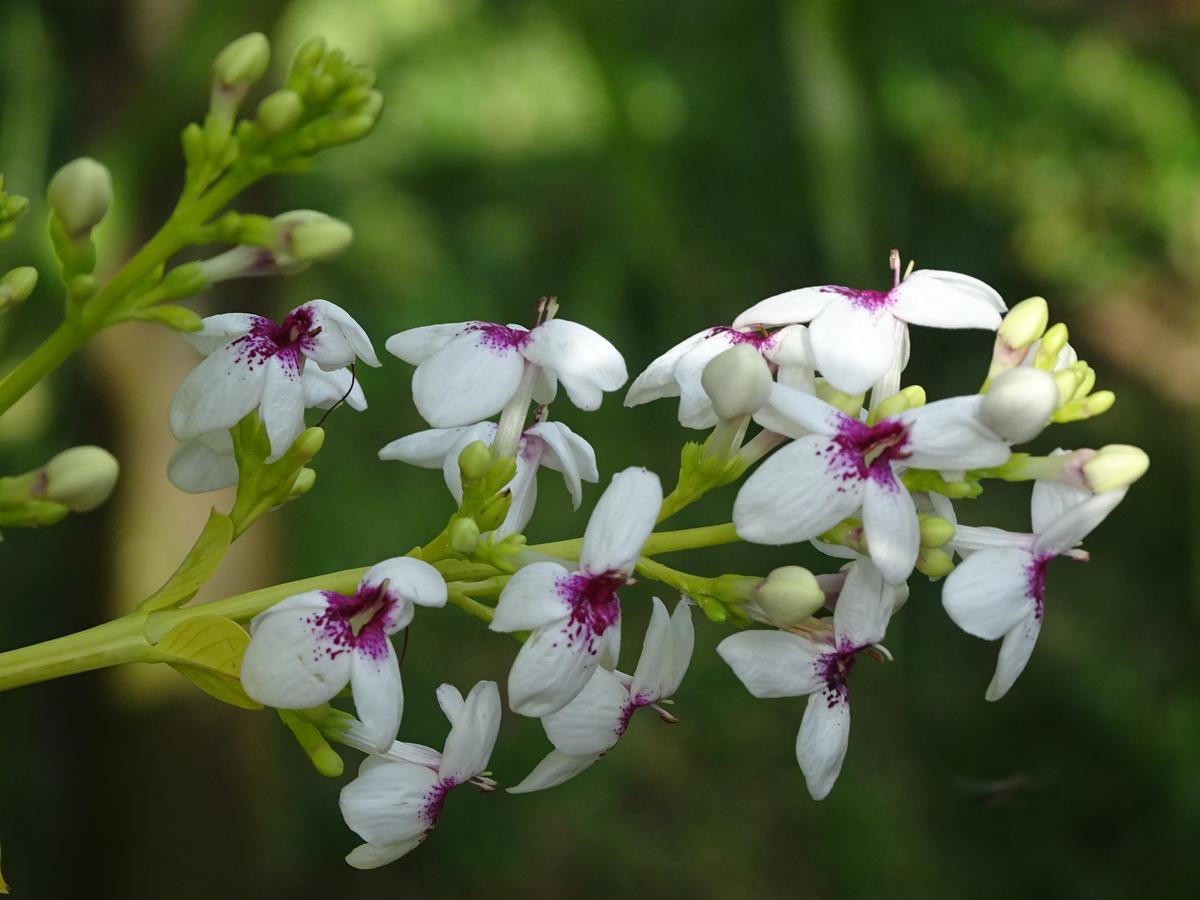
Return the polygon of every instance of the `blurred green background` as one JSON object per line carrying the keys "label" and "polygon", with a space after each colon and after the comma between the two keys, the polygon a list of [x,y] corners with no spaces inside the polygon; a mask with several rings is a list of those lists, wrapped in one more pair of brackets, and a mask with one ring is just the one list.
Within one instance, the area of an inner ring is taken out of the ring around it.
{"label": "blurred green background", "polygon": [[[0,171],[36,205],[3,262],[38,264],[44,281],[26,307],[4,318],[2,369],[50,330],[61,307],[42,227],[47,173],[77,154],[96,155],[112,168],[119,198],[100,234],[110,269],[156,228],[180,187],[179,128],[203,114],[211,57],[238,33],[261,29],[273,39],[276,78],[300,40],[317,33],[377,69],[387,104],[377,132],[361,144],[327,153],[315,174],[271,181],[239,201],[245,211],[317,208],[353,223],[358,239],[336,263],[287,279],[222,284],[201,311],[251,310],[274,315],[316,295],[344,304],[376,339],[415,325],[472,318],[525,322],[538,296],[557,293],[565,313],[614,339],[635,373],[664,348],[774,292],[813,283],[885,287],[891,246],[924,266],[973,273],[1010,301],[1042,293],[1119,403],[1100,420],[1051,430],[1037,449],[1136,442],[1152,454],[1152,470],[1089,544],[1094,561],[1052,567],[1046,627],[1028,671],[1000,704],[982,702],[998,649],[955,630],[923,577],[886,640],[896,663],[860,666],[854,680],[854,731],[842,778],[826,802],[810,801],[792,751],[804,700],[753,701],[711,650],[726,631],[703,621],[673,729],[640,715],[616,751],[566,787],[526,797],[455,792],[433,837],[407,859],[371,874],[350,871],[341,858],[357,841],[339,820],[336,783],[318,777],[273,716],[220,707],[169,672],[103,672],[0,696],[0,836],[5,874],[20,898],[681,897],[1185,897],[1195,891],[1200,813],[1196,478],[1200,357],[1195,299],[1200,280],[1200,2],[766,0],[759,2],[393,0],[258,2],[7,0],[0,9]],[[0,468],[21,472],[66,445],[93,441],[118,450],[127,470],[110,507],[39,532],[8,530],[0,547],[0,647],[14,647],[89,626],[133,603],[168,575],[203,521],[208,497],[187,504],[165,481],[166,401],[196,357],[175,334],[130,326],[74,360],[0,427]],[[378,560],[429,539],[451,509],[439,474],[376,461],[377,447],[422,426],[407,395],[409,369],[393,359],[361,374],[371,410],[333,414],[314,493],[275,515],[225,577],[224,593]],[[432,698],[437,683],[503,679],[515,647],[452,610],[417,616],[405,665],[405,738],[441,746],[446,726]],[[593,415],[559,404],[554,412],[595,444],[604,475],[636,462],[673,479],[682,432],[667,401],[627,412],[613,396]],[[918,332],[908,376],[936,397],[975,389],[987,367],[989,335]],[[834,568],[805,548],[728,547],[673,560],[693,572],[759,574],[788,561]],[[549,747],[537,723],[506,714],[493,768],[503,783],[519,781]],[[965,522],[1027,527],[1028,488],[1002,485],[959,514]],[[577,535],[598,488],[577,516],[550,475],[532,539]],[[626,593],[625,666],[637,659],[650,585]],[[680,516],[681,526],[728,519],[730,489]]]}

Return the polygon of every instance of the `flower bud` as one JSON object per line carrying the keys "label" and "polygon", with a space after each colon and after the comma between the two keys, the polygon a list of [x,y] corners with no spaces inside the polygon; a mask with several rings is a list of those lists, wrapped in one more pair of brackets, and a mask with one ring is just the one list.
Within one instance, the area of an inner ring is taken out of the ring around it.
{"label": "flower bud", "polygon": [[1076,396],[1083,381],[1083,371],[1076,365],[1054,372],[1052,376],[1058,393],[1058,406],[1064,405]]}
{"label": "flower bud", "polygon": [[303,496],[309,492],[315,484],[316,476],[316,471],[308,467],[302,467],[297,472],[289,493],[289,499],[296,499]]}
{"label": "flower bud", "polygon": [[461,518],[454,521],[449,530],[449,542],[454,551],[461,554],[470,554],[477,548],[480,537],[480,530],[478,524],[471,518]]}
{"label": "flower bud", "polygon": [[1057,323],[1046,331],[1042,338],[1037,350],[1034,361],[1034,366],[1045,371],[1053,371],[1057,363],[1060,352],[1066,347],[1069,337],[1069,333],[1066,325],[1062,323]]}
{"label": "flower bud", "polygon": [[88,157],[81,157],[61,167],[51,179],[48,188],[48,200],[52,209],[72,239],[78,239],[95,227],[105,216],[111,203],[113,190],[111,176],[107,168],[97,161]]}
{"label": "flower bud", "polygon": [[461,452],[458,461],[463,482],[479,480],[487,476],[492,464],[491,451],[483,441],[474,441],[466,446]]}
{"label": "flower bud", "polygon": [[213,65],[214,78],[220,83],[227,86],[255,84],[265,73],[270,61],[270,46],[267,37],[257,31],[242,36],[227,45],[217,56]]}
{"label": "flower bud", "polygon": [[1096,494],[1127,487],[1145,474],[1149,465],[1148,455],[1140,448],[1130,445],[1108,445],[1099,449],[1082,467],[1083,474],[1089,488]]}
{"label": "flower bud", "polygon": [[772,381],[768,365],[757,350],[746,344],[738,344],[722,352],[707,363],[702,374],[702,387],[709,397],[718,417],[724,421],[732,421],[755,414],[765,405],[771,389]]}
{"label": "flower bud", "polygon": [[789,627],[797,625],[809,618],[823,605],[825,596],[815,577],[808,569],[798,566],[786,566],[773,570],[758,588],[757,597],[759,603],[770,620],[779,627]]}
{"label": "flower bud", "polygon": [[45,498],[65,505],[74,512],[86,512],[96,508],[109,497],[115,485],[119,471],[119,464],[110,452],[95,446],[80,446],[63,451],[52,458],[44,468],[44,489],[40,492]]}
{"label": "flower bud", "polygon": [[260,102],[257,111],[256,121],[266,135],[276,135],[293,127],[302,115],[304,107],[301,97],[294,90],[282,89],[269,95]]}
{"label": "flower bud", "polygon": [[924,547],[934,548],[943,546],[954,537],[956,529],[953,523],[942,517],[934,515],[921,515],[920,520],[920,544]]}
{"label": "flower bud", "polygon": [[36,286],[38,278],[37,270],[29,266],[23,266],[12,269],[0,279],[0,311],[17,305],[25,300],[32,292]]}
{"label": "flower bud", "polygon": [[323,429],[317,426],[306,428],[295,440],[290,450],[298,459],[305,461],[312,459],[319,451],[323,445],[325,437],[325,433]]}
{"label": "flower bud", "polygon": [[997,331],[997,337],[1003,340],[1005,345],[1012,350],[1026,350],[1045,333],[1048,323],[1048,304],[1043,297],[1030,297],[1013,306],[1005,316]]}
{"label": "flower bud", "polygon": [[273,221],[277,230],[272,249],[276,263],[281,271],[295,271],[313,262],[328,259],[343,251],[352,241],[353,231],[348,224],[320,212],[309,210],[295,210],[275,217]]}
{"label": "flower bud", "polygon": [[1042,431],[1058,407],[1059,391],[1054,378],[1044,371],[1027,367],[1018,367],[1005,372],[994,381],[984,396],[980,409],[980,421],[1007,441],[1017,443],[1030,440]]}
{"label": "flower bud", "polygon": [[916,563],[916,569],[929,578],[941,578],[950,574],[954,568],[953,560],[950,555],[940,548],[922,548]]}
{"label": "flower bud", "polygon": [[834,407],[844,414],[853,418],[857,418],[862,408],[863,394],[851,395],[843,392],[832,386],[829,382],[822,378],[818,378],[815,384],[817,397]]}

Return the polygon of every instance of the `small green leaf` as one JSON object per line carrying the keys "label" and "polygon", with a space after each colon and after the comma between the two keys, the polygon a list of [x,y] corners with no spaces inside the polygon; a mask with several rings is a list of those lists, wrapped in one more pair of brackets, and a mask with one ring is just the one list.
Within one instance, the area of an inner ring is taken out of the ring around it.
{"label": "small green leaf", "polygon": [[325,777],[333,778],[340,777],[344,770],[344,762],[341,757],[330,745],[316,725],[309,718],[314,714],[320,716],[336,712],[326,704],[322,707],[306,711],[278,709],[277,712],[280,718],[289,729],[319,774]]}
{"label": "small green leaf", "polygon": [[230,619],[214,615],[196,617],[181,624],[164,636],[155,647],[154,660],[167,663],[207,693],[224,702],[246,709],[261,709],[262,705],[247,696],[240,683],[240,664],[250,639],[245,630]]}
{"label": "small green leaf", "polygon": [[213,509],[204,529],[187,556],[173,575],[160,589],[141,603],[138,608],[143,611],[154,611],[178,606],[190,600],[216,569],[233,539],[234,529],[231,518]]}

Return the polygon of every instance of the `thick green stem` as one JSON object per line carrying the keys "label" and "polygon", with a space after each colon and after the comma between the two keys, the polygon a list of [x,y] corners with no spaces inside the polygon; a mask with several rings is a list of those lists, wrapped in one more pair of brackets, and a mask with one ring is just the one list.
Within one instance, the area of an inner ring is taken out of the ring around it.
{"label": "thick green stem", "polygon": [[0,414],[8,410],[23,396],[78,349],[90,335],[74,322],[64,321],[27,357],[0,380]]}
{"label": "thick green stem", "polygon": [[[642,555],[649,556],[738,542],[739,538],[732,523],[719,524],[652,534],[642,549]],[[582,538],[532,545],[528,549],[543,555],[567,559],[578,559]]]}
{"label": "thick green stem", "polygon": [[133,614],[74,634],[0,654],[0,691],[123,663],[147,661],[150,649],[143,632],[144,614]]}

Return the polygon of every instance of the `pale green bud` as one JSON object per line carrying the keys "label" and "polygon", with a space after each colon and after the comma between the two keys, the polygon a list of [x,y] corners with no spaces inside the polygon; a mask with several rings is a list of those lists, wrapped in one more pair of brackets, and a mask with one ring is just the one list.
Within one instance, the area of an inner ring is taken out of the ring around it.
{"label": "pale green bud", "polygon": [[0,279],[0,311],[17,305],[25,300],[32,292],[36,286],[39,274],[35,268],[28,266],[13,268]]}
{"label": "pale green bud", "polygon": [[213,65],[214,78],[220,83],[229,86],[254,84],[265,74],[270,62],[270,45],[266,36],[258,32],[253,32],[242,36],[227,45],[217,56]]}
{"label": "pale green bud", "polygon": [[926,405],[926,393],[920,385],[912,385],[885,399],[872,410],[873,422],[886,418],[898,415],[910,409]]}
{"label": "pale green bud", "polygon": [[1003,340],[1006,346],[1013,350],[1026,350],[1047,331],[1049,311],[1047,302],[1041,297],[1030,297],[1013,306],[1005,316],[997,331],[997,337]]}
{"label": "pale green bud", "polygon": [[1034,361],[1034,367],[1047,371],[1052,371],[1056,364],[1060,353],[1067,344],[1069,337],[1069,332],[1066,325],[1062,323],[1057,323],[1049,328],[1042,337]]}
{"label": "pale green bud", "polygon": [[263,132],[268,135],[276,135],[293,127],[303,114],[304,107],[302,99],[294,90],[282,89],[265,97],[258,106],[256,120]]}
{"label": "pale green bud", "polygon": [[314,426],[306,429],[295,441],[291,448],[291,453],[300,459],[306,461],[315,457],[323,445],[325,434],[322,428]]}
{"label": "pale green bud", "polygon": [[284,272],[332,257],[343,251],[352,241],[353,231],[349,225],[323,213],[311,210],[295,210],[276,216],[273,220],[276,230],[276,237],[271,248],[277,265]]}
{"label": "pale green bud", "polygon": [[1091,459],[1082,466],[1084,477],[1093,493],[1100,493],[1126,487],[1141,478],[1149,467],[1149,457],[1142,449],[1131,445],[1108,445],[1099,449]]}
{"label": "pale green bud", "polygon": [[979,416],[982,423],[1007,441],[1017,443],[1028,441],[1035,437],[1045,428],[1060,403],[1060,391],[1056,383],[1056,378],[1041,370],[1029,367],[1016,367],[1002,374],[993,382],[982,400]]}
{"label": "pale green bud", "polygon": [[190,262],[172,268],[165,276],[160,286],[161,296],[165,299],[177,299],[190,296],[206,288],[209,283],[202,262]]}
{"label": "pale green bud", "polygon": [[813,615],[823,605],[825,597],[815,577],[808,569],[798,566],[783,566],[772,571],[758,589],[757,598],[760,605],[772,623],[780,627],[790,627],[800,624]]}
{"label": "pale green bud", "polygon": [[461,518],[454,521],[449,530],[449,541],[452,548],[455,552],[466,555],[474,552],[478,545],[480,537],[480,530],[478,525],[472,518]]}
{"label": "pale green bud", "polygon": [[309,492],[315,484],[316,478],[316,471],[308,467],[302,467],[297,472],[289,493],[289,499],[296,499],[303,496]]}
{"label": "pale green bud", "polygon": [[479,480],[487,476],[492,464],[492,458],[490,450],[483,441],[474,441],[466,446],[461,452],[458,461],[463,482]]}
{"label": "pale green bud", "polygon": [[47,193],[50,205],[70,237],[76,239],[86,234],[104,218],[112,201],[113,190],[111,176],[108,170],[104,165],[89,157],[81,157],[61,167],[50,180]]}
{"label": "pale green bud", "polygon": [[119,472],[119,464],[113,455],[98,446],[80,446],[63,451],[52,458],[44,468],[44,490],[39,492],[46,498],[65,505],[74,512],[87,512],[101,505],[110,495],[115,485]]}
{"label": "pale green bud", "polygon": [[701,385],[711,401],[718,418],[724,421],[733,421],[757,413],[767,401],[772,385],[771,373],[766,362],[757,350],[746,344],[739,344],[721,352],[706,364],[702,372]]}
{"label": "pale green bud", "polygon": [[937,548],[922,548],[916,563],[916,569],[929,578],[941,578],[950,574],[954,568],[953,559],[944,550]]}
{"label": "pale green bud", "polygon": [[927,401],[927,397],[925,389],[919,385],[912,385],[902,389],[901,393],[906,397],[910,409],[921,407],[925,405]]}
{"label": "pale green bud", "polygon": [[[1074,365],[1053,373],[1052,377],[1057,390],[1058,400],[1056,406],[1060,406],[1065,404],[1075,397],[1083,380],[1083,373]],[[1041,371],[1035,369],[1031,371]]]}
{"label": "pale green bud", "polygon": [[934,515],[921,515],[920,520],[920,543],[922,547],[935,548],[943,546],[953,538],[956,530],[954,524],[942,517]]}
{"label": "pale green bud", "polygon": [[133,317],[139,320],[159,323],[174,330],[187,333],[201,330],[203,326],[203,321],[199,315],[193,311],[186,308],[167,304],[151,306],[137,312]]}
{"label": "pale green bud", "polygon": [[833,406],[844,414],[852,417],[857,418],[862,406],[863,394],[849,395],[837,389],[822,378],[818,378],[815,385],[816,396],[820,399]]}
{"label": "pale green bud", "polygon": [[506,489],[497,494],[490,499],[476,516],[477,525],[482,530],[493,530],[503,523],[511,506],[511,491]]}

